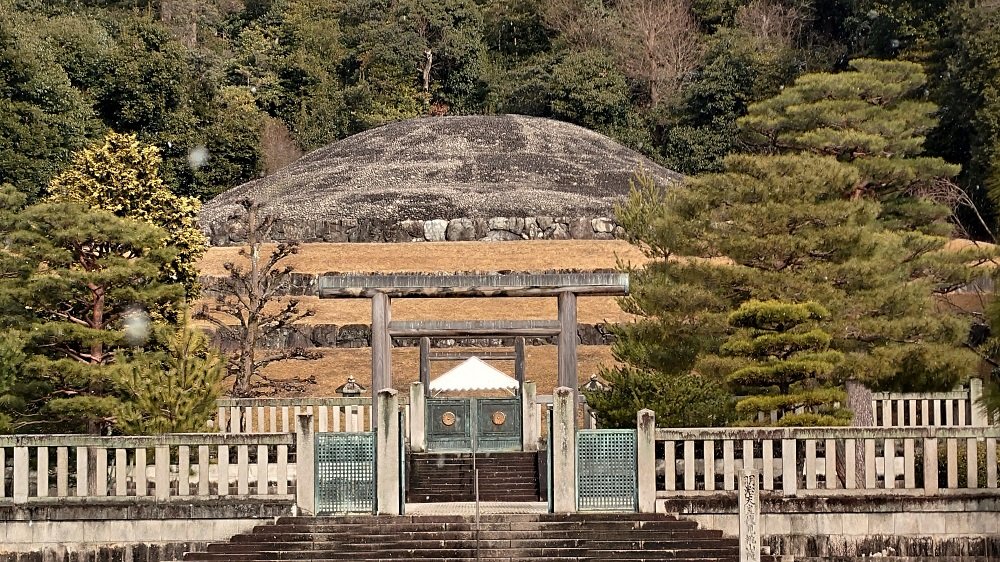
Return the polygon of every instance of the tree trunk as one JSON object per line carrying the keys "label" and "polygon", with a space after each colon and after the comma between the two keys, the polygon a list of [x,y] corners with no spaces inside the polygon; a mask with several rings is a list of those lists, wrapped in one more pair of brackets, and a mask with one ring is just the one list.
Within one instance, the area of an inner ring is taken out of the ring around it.
{"label": "tree trunk", "polygon": [[426,61],[423,70],[423,88],[425,92],[429,91],[430,78],[433,58],[433,54],[431,50],[427,50],[424,52]]}
{"label": "tree trunk", "polygon": [[255,362],[256,342],[259,331],[259,313],[262,296],[259,264],[260,258],[260,241],[258,235],[258,228],[257,205],[252,205],[248,208],[246,221],[250,263],[249,280],[247,286],[249,306],[246,317],[246,324],[241,345],[241,363],[233,389],[233,397],[245,397],[249,395],[251,382],[255,373]]}
{"label": "tree trunk", "polygon": [[[95,297],[92,307],[92,315],[90,323],[91,328],[97,330],[103,329],[103,313],[105,305],[105,296],[103,288],[92,285],[89,288],[94,292]],[[101,364],[103,361],[103,343],[100,341],[96,341],[91,344],[90,355],[90,364]]]}
{"label": "tree trunk", "polygon": [[[874,417],[872,409],[872,392],[868,387],[856,380],[850,380],[846,382],[847,406],[853,412],[852,427],[874,427]],[[865,482],[865,455],[864,440],[855,440],[855,473],[856,487],[860,489],[864,488]],[[845,442],[837,441],[837,474],[842,487],[845,487],[846,472],[844,448]]]}

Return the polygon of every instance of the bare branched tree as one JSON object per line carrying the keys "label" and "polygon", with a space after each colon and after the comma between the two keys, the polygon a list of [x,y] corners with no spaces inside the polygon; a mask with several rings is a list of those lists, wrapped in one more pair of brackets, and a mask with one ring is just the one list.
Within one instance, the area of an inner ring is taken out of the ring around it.
{"label": "bare branched tree", "polygon": [[626,71],[630,76],[648,84],[651,105],[655,105],[664,97],[676,92],[681,86],[686,75],[696,68],[702,58],[702,46],[701,35],[691,9],[690,0],[617,0],[615,7],[622,31],[615,42]]}
{"label": "bare branched tree", "polygon": [[265,163],[265,174],[270,175],[290,164],[302,156],[302,150],[297,146],[284,122],[279,119],[268,116],[264,118],[260,143]]}
{"label": "bare branched tree", "polygon": [[802,9],[796,6],[787,5],[775,0],[754,0],[738,10],[736,16],[736,25],[756,39],[759,47],[764,49],[783,48],[792,48],[808,22],[809,15]]}
{"label": "bare branched tree", "polygon": [[229,262],[223,264],[229,276],[205,287],[206,294],[214,298],[211,305],[207,305],[195,316],[215,325],[223,341],[235,342],[236,347],[229,355],[228,370],[234,377],[232,397],[247,397],[288,390],[299,391],[315,381],[310,378],[287,378],[277,379],[263,375],[263,368],[272,363],[289,359],[316,359],[320,354],[299,348],[263,353],[258,346],[265,339],[306,317],[314,315],[314,310],[300,308],[298,299],[290,299],[281,304],[279,298],[293,270],[290,266],[281,266],[280,262],[299,251],[298,242],[278,244],[266,258],[261,256],[262,243],[268,236],[274,224],[273,216],[261,216],[261,206],[254,201],[242,200],[240,204],[242,212],[232,217],[247,242],[238,254],[247,260],[246,265]]}
{"label": "bare branched tree", "polygon": [[542,17],[546,26],[558,32],[561,38],[581,51],[593,48],[605,47],[612,36],[610,14],[605,8],[602,2],[591,0],[548,0],[542,4],[543,8]]}

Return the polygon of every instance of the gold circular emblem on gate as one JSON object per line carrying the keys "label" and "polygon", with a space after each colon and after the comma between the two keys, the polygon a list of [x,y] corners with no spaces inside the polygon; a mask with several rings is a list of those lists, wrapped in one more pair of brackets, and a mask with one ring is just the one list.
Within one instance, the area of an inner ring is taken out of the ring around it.
{"label": "gold circular emblem on gate", "polygon": [[443,414],[441,418],[443,425],[448,426],[452,426],[456,420],[456,415],[452,412],[448,411]]}
{"label": "gold circular emblem on gate", "polygon": [[501,411],[495,411],[492,415],[492,421],[494,425],[499,426],[504,424],[506,419],[506,414]]}

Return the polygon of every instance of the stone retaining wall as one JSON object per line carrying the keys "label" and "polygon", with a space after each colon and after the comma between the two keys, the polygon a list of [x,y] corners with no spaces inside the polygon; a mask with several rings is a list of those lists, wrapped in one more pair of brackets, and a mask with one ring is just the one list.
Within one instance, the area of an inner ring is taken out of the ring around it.
{"label": "stone retaining wall", "polygon": [[[944,497],[843,495],[839,496],[790,498],[761,496],[761,523],[762,545],[785,560],[806,560],[813,559],[854,561],[871,557],[904,560],[957,560],[983,562],[995,560],[1000,552],[1000,497],[991,491],[978,495]],[[677,513],[682,517],[694,520],[706,528],[719,529],[731,536],[739,536],[737,496],[731,492],[721,492],[710,497],[657,499],[657,512]]]}
{"label": "stone retaining wall", "polygon": [[[270,236],[274,241],[325,242],[431,242],[488,240],[493,241],[520,240],[613,239],[623,235],[624,231],[613,219],[605,217],[561,217],[540,216],[532,217],[457,218],[451,219],[415,220],[387,223],[369,220],[343,219],[290,221],[276,220]],[[237,232],[236,224],[214,223],[202,228],[214,246],[240,245],[244,240]]]}
{"label": "stone retaining wall", "polygon": [[[260,347],[268,349],[323,348],[365,348],[371,346],[371,329],[369,324],[300,324],[277,332],[259,342]],[[514,338],[471,338],[432,339],[432,347],[439,348],[464,347],[510,347],[514,345]],[[577,324],[578,343],[582,345],[610,345],[615,339],[607,323]],[[556,345],[557,336],[528,338],[524,339],[527,345]],[[394,347],[415,347],[419,345],[419,338],[393,338]],[[216,345],[225,348],[232,347],[236,342],[225,339],[215,331],[212,338]]]}
{"label": "stone retaining wall", "polygon": [[227,541],[230,537],[271,521],[276,517],[293,514],[291,502],[272,501],[264,502],[245,498],[200,500],[194,499],[187,505],[166,505],[147,499],[131,497],[126,501],[82,502],[54,499],[50,505],[16,506],[0,505],[0,562],[86,561],[103,562],[163,562],[181,560],[184,552],[205,550],[210,543]]}

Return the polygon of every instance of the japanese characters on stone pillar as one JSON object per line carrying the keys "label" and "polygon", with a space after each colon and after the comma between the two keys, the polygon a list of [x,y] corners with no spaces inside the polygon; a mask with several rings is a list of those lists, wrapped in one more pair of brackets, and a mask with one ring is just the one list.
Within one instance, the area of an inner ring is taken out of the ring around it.
{"label": "japanese characters on stone pillar", "polygon": [[761,544],[760,531],[760,505],[758,472],[754,470],[742,470],[740,474],[739,495],[739,520],[740,562],[760,562]]}

